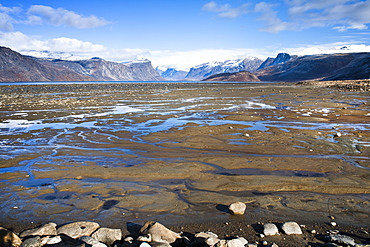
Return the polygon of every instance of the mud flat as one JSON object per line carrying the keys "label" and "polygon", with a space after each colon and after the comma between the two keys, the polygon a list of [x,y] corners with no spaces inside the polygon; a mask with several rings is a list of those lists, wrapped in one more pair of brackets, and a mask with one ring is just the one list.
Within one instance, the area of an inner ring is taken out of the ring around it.
{"label": "mud flat", "polygon": [[[369,91],[362,90],[354,91],[308,85],[253,83],[125,83],[95,84],[41,85],[0,85],[0,171],[1,211],[0,222],[7,228],[24,229],[52,221],[58,224],[81,220],[94,220],[108,227],[121,227],[123,222],[134,222],[140,224],[148,220],[156,220],[170,226],[175,225],[234,222],[238,224],[251,224],[262,219],[281,222],[292,220],[305,224],[327,224],[329,215],[335,216],[338,226],[369,227],[370,217],[370,124]],[[240,200],[248,205],[245,216],[235,217],[225,212],[225,205]]]}

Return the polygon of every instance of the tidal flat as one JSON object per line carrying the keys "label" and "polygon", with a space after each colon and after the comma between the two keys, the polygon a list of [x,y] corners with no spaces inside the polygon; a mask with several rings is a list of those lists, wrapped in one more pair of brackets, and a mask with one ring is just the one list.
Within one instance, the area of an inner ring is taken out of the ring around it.
{"label": "tidal flat", "polygon": [[281,83],[130,83],[81,84],[0,85],[0,221],[4,227],[27,228],[52,221],[58,224],[81,220],[93,220],[109,227],[121,227],[123,222],[142,222],[156,220],[167,225],[191,224],[209,221],[222,222],[237,219],[224,211],[226,206],[238,200],[247,204],[247,213],[236,220],[253,221],[263,217],[306,222],[330,222],[328,216],[333,215],[339,225],[370,226],[370,91],[352,92],[329,88]]}

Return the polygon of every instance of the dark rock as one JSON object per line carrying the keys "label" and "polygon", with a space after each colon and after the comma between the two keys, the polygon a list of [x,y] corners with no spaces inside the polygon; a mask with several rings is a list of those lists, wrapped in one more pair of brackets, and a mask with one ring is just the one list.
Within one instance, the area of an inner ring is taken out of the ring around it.
{"label": "dark rock", "polygon": [[29,238],[23,241],[20,247],[41,247],[42,245],[41,240],[42,239],[38,236],[35,237]]}

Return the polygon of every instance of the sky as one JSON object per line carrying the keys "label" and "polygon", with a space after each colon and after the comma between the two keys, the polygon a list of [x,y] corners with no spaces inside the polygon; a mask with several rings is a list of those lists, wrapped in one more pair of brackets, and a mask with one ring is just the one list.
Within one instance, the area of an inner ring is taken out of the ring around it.
{"label": "sky", "polygon": [[110,0],[106,1],[96,0],[0,0],[0,46],[5,46],[23,54],[38,51],[64,52],[78,58],[100,57],[106,60],[120,62],[139,59],[149,59],[155,67],[187,70],[191,67],[207,62],[241,58],[251,56],[256,56],[263,59],[269,56],[274,57],[281,52],[302,55],[348,46],[360,51],[365,50],[370,52],[370,0],[251,0],[188,0],[184,1],[174,0]]}

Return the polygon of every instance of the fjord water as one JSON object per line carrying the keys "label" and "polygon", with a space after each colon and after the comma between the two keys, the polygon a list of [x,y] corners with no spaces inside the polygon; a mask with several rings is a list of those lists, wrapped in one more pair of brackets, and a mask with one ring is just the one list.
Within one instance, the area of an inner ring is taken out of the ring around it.
{"label": "fjord water", "polygon": [[296,86],[291,84],[237,83],[220,84],[216,83],[93,83],[79,84],[0,85],[0,159],[1,221],[10,224],[24,224],[53,222],[62,223],[79,220],[92,220],[115,226],[130,221],[160,220],[164,223],[213,219],[225,220],[229,215],[219,210],[219,205],[227,205],[235,201],[247,202],[248,215],[269,214],[274,215],[315,216],[317,220],[331,213],[346,221],[368,222],[370,213],[370,123],[369,92],[340,92],[335,89]]}

